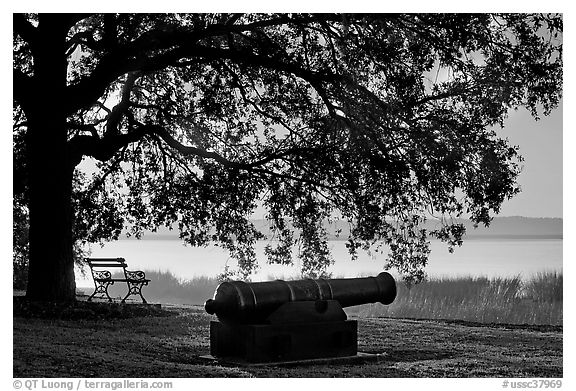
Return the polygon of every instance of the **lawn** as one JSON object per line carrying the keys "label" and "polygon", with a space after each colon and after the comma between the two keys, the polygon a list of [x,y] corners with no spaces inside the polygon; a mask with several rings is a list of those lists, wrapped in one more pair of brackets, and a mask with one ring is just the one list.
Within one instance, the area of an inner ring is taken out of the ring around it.
{"label": "lawn", "polygon": [[508,377],[563,377],[562,326],[500,325],[448,320],[421,320],[393,318],[349,316],[359,321],[359,351],[371,353],[384,353],[384,357],[377,362],[311,365],[250,367],[229,365],[204,360],[200,356],[209,353],[209,321],[216,319],[205,313],[201,306],[181,305],[163,305],[161,309],[152,307],[144,311],[141,306],[98,304],[65,310],[48,308],[43,312],[25,306],[21,298],[15,298],[13,325],[13,376],[18,378],[39,377],[92,377],[165,378],[226,377]]}

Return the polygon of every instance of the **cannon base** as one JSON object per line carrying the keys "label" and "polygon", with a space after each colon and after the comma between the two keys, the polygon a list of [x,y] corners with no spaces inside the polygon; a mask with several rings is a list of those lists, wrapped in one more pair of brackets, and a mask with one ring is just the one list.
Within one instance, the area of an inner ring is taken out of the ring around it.
{"label": "cannon base", "polygon": [[345,320],[343,321],[313,322],[275,324],[256,324],[232,325],[214,321],[210,322],[210,352],[213,357],[238,359],[250,363],[262,363],[327,358],[357,356],[357,320]]}

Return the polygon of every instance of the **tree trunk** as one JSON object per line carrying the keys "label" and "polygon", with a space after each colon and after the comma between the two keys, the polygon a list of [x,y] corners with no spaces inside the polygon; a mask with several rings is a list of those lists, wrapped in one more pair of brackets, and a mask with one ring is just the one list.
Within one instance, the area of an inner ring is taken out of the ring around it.
{"label": "tree trunk", "polygon": [[74,166],[71,162],[67,146],[65,95],[67,64],[65,54],[65,30],[59,25],[57,20],[39,20],[39,42],[34,48],[34,85],[37,91],[29,91],[34,97],[34,102],[26,112],[28,123],[26,139],[29,197],[29,216],[30,220],[29,241],[29,267],[27,297],[34,300],[53,301],[70,301],[75,299],[75,287],[72,230],[72,182]]}
{"label": "tree trunk", "polygon": [[[31,154],[28,164],[29,170],[29,215],[30,219],[29,240],[29,264],[27,297],[35,300],[58,301],[69,301],[75,299],[75,286],[72,233],[72,207],[71,203],[72,181],[72,169],[59,144],[49,137],[45,138],[37,135],[28,144]],[[48,133],[49,125],[45,124],[44,132]]]}

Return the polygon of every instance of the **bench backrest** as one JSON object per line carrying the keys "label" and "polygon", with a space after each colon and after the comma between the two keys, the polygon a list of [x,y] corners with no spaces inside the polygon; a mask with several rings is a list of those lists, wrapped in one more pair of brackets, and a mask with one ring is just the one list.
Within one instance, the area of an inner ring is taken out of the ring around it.
{"label": "bench backrest", "polygon": [[127,266],[126,262],[124,258],[86,258],[86,260],[89,265],[91,269],[96,268],[104,268],[117,267],[121,267],[125,269]]}
{"label": "bench backrest", "polygon": [[90,267],[91,271],[95,284],[97,280],[105,279],[107,280],[112,278],[113,276],[109,269],[114,268],[121,268],[123,272],[125,279],[126,277],[126,270],[127,266],[126,262],[124,258],[86,258],[87,263]]}

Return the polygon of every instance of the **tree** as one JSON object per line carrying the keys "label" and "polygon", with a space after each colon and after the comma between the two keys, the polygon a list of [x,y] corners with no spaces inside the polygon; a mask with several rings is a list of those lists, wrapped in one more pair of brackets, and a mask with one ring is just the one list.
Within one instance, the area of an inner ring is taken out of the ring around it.
{"label": "tree", "polygon": [[[74,299],[73,243],[116,239],[125,226],[134,234],[163,225],[178,225],[182,239],[195,246],[216,242],[228,249],[246,275],[255,268],[254,242],[261,237],[249,217],[260,201],[265,208],[279,244],[266,250],[271,262],[291,263],[291,246],[297,242],[304,274],[320,274],[331,262],[323,220],[336,216],[347,220],[352,227],[348,244],[352,257],[360,247],[389,246],[389,267],[397,268],[409,281],[421,279],[428,254],[428,237],[438,237],[452,246],[460,244],[465,230],[452,219],[467,214],[476,223],[488,224],[504,200],[516,194],[521,159],[516,148],[496,136],[492,126],[502,124],[511,108],[526,106],[535,117],[556,107],[561,96],[562,64],[562,16],[552,15],[483,14],[357,15],[321,14],[170,14],[14,15],[14,169],[15,209],[23,207],[29,214],[29,272],[27,296],[36,300],[70,300]],[[98,160],[98,172],[89,178],[75,169],[85,156]],[[438,219],[437,229],[426,231],[421,224],[428,218]]]}

